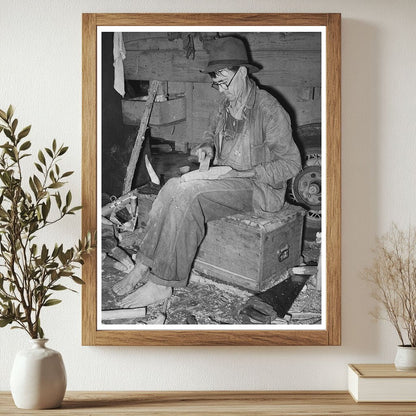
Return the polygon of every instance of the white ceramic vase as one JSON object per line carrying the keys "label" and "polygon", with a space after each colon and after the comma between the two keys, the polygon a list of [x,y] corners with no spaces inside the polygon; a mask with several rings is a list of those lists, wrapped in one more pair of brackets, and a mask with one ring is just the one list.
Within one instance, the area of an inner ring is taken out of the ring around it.
{"label": "white ceramic vase", "polygon": [[16,407],[24,409],[47,409],[59,407],[61,405],[66,389],[66,373],[62,357],[60,353],[45,346],[47,339],[31,339],[31,348],[17,353],[12,369],[10,383],[11,391]]}
{"label": "white ceramic vase", "polygon": [[394,362],[396,369],[400,371],[416,371],[416,347],[406,346],[398,346],[396,356]]}

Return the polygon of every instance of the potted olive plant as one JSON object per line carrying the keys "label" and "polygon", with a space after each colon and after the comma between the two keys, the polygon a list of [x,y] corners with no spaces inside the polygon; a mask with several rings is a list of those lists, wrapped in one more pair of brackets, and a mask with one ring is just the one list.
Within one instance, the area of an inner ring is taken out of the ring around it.
{"label": "potted olive plant", "polygon": [[69,279],[78,284],[84,283],[75,273],[83,261],[83,257],[92,250],[93,246],[90,233],[73,247],[65,249],[62,244],[56,243],[50,248],[41,242],[38,234],[47,228],[54,226],[68,215],[74,215],[81,207],[72,205],[71,191],[63,192],[65,181],[73,172],[60,170],[59,161],[69,148],[52,141],[51,147],[39,150],[33,166],[34,174],[24,177],[22,167],[22,160],[30,156],[31,142],[26,139],[30,131],[29,125],[18,132],[18,119],[13,117],[14,109],[10,106],[7,111],[0,110],[0,135],[4,135],[5,140],[0,143],[0,327],[9,326],[23,330],[31,337],[32,349],[17,354],[11,374],[11,384],[12,394],[17,406],[23,408],[48,408],[60,406],[66,387],[66,377],[61,355],[45,346],[44,330],[42,326],[41,313],[44,309],[62,302],[55,295],[64,290],[72,290],[63,281]]}
{"label": "potted olive plant", "polygon": [[375,256],[372,266],[366,269],[363,274],[365,279],[371,282],[374,289],[373,296],[383,308],[374,314],[376,318],[387,319],[394,327],[400,340],[394,364],[398,370],[416,370],[416,228],[409,226],[407,230],[401,230],[397,225],[393,224],[388,232],[378,239],[374,252]]}

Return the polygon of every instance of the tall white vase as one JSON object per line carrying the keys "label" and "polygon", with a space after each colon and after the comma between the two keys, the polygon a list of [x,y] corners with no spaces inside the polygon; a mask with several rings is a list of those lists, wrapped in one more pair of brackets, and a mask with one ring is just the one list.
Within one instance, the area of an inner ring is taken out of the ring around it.
{"label": "tall white vase", "polygon": [[10,383],[11,391],[16,407],[24,409],[47,409],[59,407],[61,405],[66,389],[66,373],[62,357],[60,353],[45,346],[47,339],[31,339],[31,348],[17,353],[12,369]]}

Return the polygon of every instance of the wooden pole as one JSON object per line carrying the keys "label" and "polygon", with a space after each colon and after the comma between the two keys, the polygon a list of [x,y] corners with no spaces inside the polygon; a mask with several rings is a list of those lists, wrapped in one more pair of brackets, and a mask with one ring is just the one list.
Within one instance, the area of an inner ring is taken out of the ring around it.
{"label": "wooden pole", "polygon": [[123,194],[127,193],[131,190],[133,179],[134,174],[144,138],[153,105],[158,88],[160,84],[160,81],[152,80],[149,87],[148,97],[146,101],[145,107],[138,131],[133,149],[131,154],[124,181],[123,190]]}

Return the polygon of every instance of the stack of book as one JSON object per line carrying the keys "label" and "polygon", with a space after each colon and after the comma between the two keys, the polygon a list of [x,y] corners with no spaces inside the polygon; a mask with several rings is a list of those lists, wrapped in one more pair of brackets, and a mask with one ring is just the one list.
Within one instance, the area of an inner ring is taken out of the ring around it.
{"label": "stack of book", "polygon": [[398,371],[393,364],[349,364],[348,369],[348,388],[350,393],[356,402],[416,402],[416,371]]}

